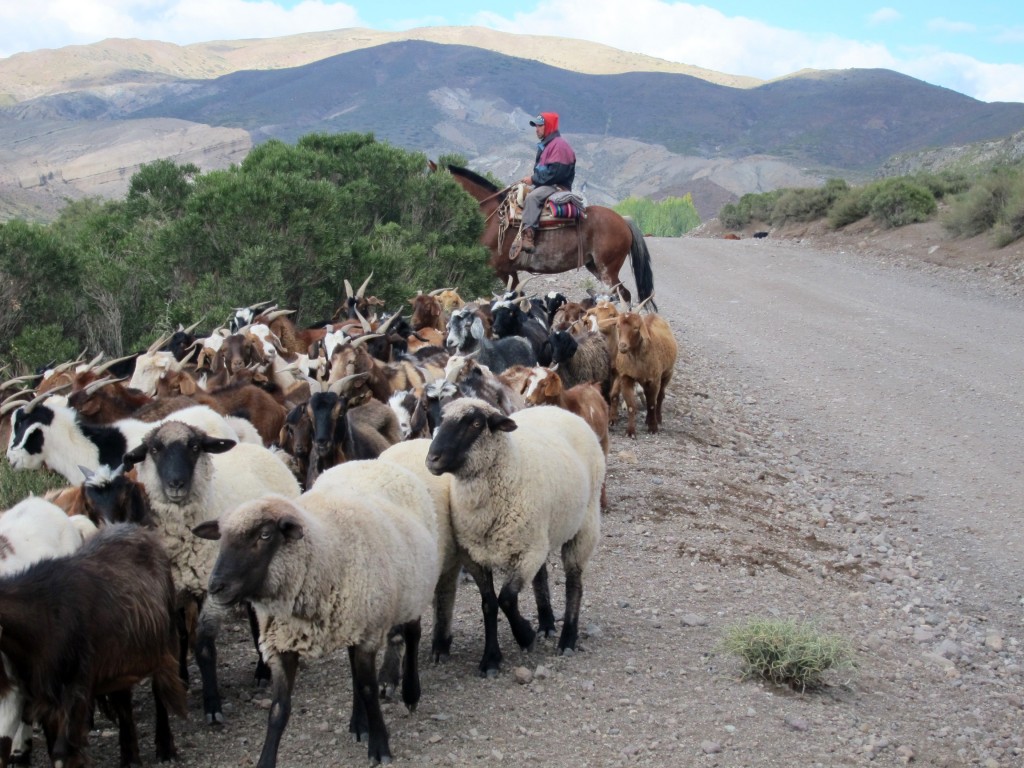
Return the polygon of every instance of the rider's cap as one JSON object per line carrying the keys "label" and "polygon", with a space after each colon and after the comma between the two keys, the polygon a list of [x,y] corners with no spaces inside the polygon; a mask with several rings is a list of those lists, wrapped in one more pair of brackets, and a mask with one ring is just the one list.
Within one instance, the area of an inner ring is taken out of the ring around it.
{"label": "rider's cap", "polygon": [[545,126],[545,120],[543,115],[538,115],[530,120],[530,125],[534,127],[541,126]]}

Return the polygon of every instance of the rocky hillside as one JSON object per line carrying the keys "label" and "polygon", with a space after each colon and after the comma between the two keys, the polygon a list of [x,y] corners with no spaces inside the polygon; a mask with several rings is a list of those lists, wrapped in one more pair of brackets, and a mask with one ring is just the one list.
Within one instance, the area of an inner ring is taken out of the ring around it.
{"label": "rocky hillside", "polygon": [[995,141],[1024,127],[1024,104],[986,104],[890,71],[803,72],[769,83],[706,72],[579,41],[562,41],[461,29],[414,31],[397,37],[361,30],[179,47],[164,43],[121,40],[13,56],[0,64],[0,166],[0,216],[50,217],[66,199],[90,195],[119,197],[138,164],[165,157],[209,170],[237,163],[252,145],[273,137],[290,142],[309,132],[371,131],[378,139],[432,156],[453,152],[464,154],[474,168],[508,179],[521,177],[532,161],[533,141],[527,118],[543,109],[557,109],[579,155],[577,181],[592,202],[612,204],[631,195],[661,197],[691,193],[702,217],[714,216],[723,204],[747,192],[817,184],[831,175],[856,180],[872,175],[891,155],[982,140]]}

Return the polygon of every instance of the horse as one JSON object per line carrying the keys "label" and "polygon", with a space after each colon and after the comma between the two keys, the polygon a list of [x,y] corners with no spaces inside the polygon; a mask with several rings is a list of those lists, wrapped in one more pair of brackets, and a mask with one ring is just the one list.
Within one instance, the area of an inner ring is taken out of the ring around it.
{"label": "horse", "polygon": [[638,299],[656,312],[652,297],[654,290],[650,254],[642,233],[633,221],[606,207],[588,205],[585,218],[581,218],[575,226],[541,229],[537,234],[534,253],[518,255],[513,261],[509,254],[516,234],[511,231],[505,232],[499,245],[499,208],[513,187],[501,189],[485,178],[470,170],[451,165],[447,168],[458,184],[477,200],[487,222],[480,242],[491,251],[490,263],[499,278],[512,289],[519,285],[518,270],[546,274],[565,272],[583,266],[618,295],[627,305],[631,305],[632,296],[618,276],[628,253],[637,287]]}

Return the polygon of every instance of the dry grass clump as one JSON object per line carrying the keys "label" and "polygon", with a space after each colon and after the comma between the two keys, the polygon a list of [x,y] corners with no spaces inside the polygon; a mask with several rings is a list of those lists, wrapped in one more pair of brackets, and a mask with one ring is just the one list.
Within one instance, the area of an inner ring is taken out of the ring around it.
{"label": "dry grass clump", "polygon": [[855,667],[852,649],[845,639],[837,635],[824,633],[811,624],[782,619],[759,619],[727,628],[722,645],[726,651],[739,657],[743,660],[745,677],[759,677],[777,684],[784,684],[801,691],[822,687],[825,683],[825,673],[831,670],[847,670]]}

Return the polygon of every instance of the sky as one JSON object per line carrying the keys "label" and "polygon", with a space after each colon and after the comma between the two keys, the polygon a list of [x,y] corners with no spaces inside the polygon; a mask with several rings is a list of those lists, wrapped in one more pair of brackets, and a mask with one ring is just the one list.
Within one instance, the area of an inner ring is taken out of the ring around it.
{"label": "sky", "polygon": [[353,27],[395,32],[423,26],[482,26],[506,32],[581,38],[623,49],[731,74],[771,79],[804,69],[887,68],[987,101],[1024,101],[1024,3],[1020,0],[957,2],[938,0],[893,3],[762,1],[724,0],[705,4],[649,0],[503,0],[445,0],[435,3],[407,0],[127,0],[0,0],[0,59],[22,51],[90,43],[111,37],[152,39],[181,44],[216,40],[267,37]]}

